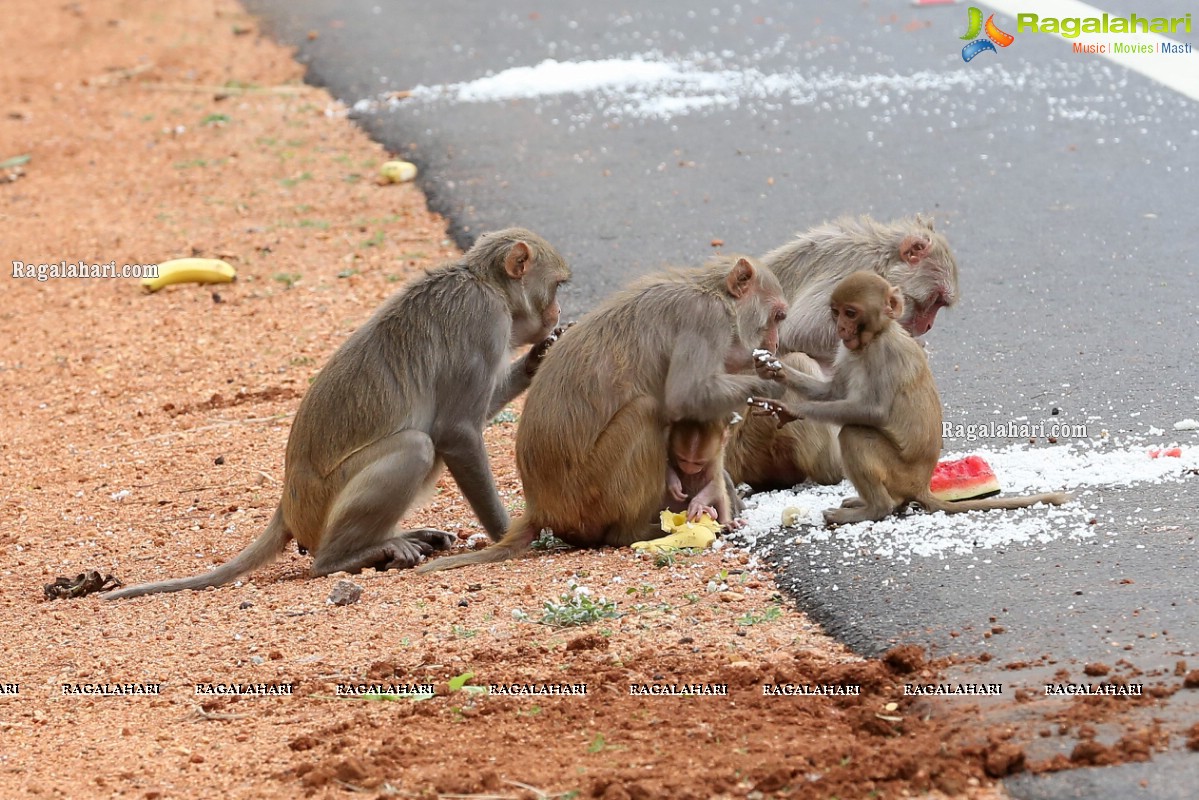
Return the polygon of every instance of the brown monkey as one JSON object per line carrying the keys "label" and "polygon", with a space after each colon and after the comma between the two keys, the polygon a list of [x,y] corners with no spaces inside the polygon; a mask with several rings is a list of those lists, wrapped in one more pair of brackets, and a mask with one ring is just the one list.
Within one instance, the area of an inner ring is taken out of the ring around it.
{"label": "brown monkey", "polygon": [[[313,574],[411,567],[432,550],[449,548],[455,537],[437,529],[392,530],[406,512],[432,492],[443,465],[447,467],[485,529],[498,540],[510,522],[495,487],[481,432],[487,420],[527,387],[554,334],[561,310],[555,294],[571,274],[561,255],[542,238],[526,230],[513,228],[485,235],[457,262],[428,272],[393,296],[334,353],[300,404],[287,442],[283,497],[265,532],[232,560],[202,575],[134,586],[104,595],[109,599],[221,585],[273,560],[291,537],[314,556]],[[541,343],[509,366],[510,347]]]}
{"label": "brown monkey", "polygon": [[[780,427],[772,420],[762,416],[753,415],[733,427],[724,451],[724,465],[734,485],[746,483],[755,491],[786,489],[807,481],[828,485],[839,483],[844,477],[837,438],[837,427],[828,423],[806,420]],[[815,378],[823,378],[821,367],[812,359],[803,353],[791,353],[777,359],[792,369]],[[804,400],[805,396],[788,387],[782,399],[784,405]]]}
{"label": "brown monkey", "polygon": [[778,375],[790,386],[811,399],[789,406],[772,400],[753,400],[754,412],[777,415],[780,426],[800,417],[842,425],[839,440],[844,469],[859,495],[844,501],[841,507],[824,511],[825,521],[831,525],[882,519],[913,501],[928,510],[956,513],[965,511],[1020,508],[1041,502],[1059,505],[1070,499],[1068,494],[1058,493],[984,500],[944,502],[932,496],[928,486],[941,451],[942,406],[923,348],[896,322],[902,318],[904,301],[900,290],[872,272],[856,272],[840,282],[832,293],[831,308],[841,346],[830,382],[815,378],[779,365]]}
{"label": "brown monkey", "polygon": [[831,364],[837,352],[837,334],[828,314],[828,300],[835,284],[853,272],[865,269],[880,275],[903,292],[905,312],[899,323],[916,338],[930,331],[940,308],[954,305],[959,297],[957,263],[944,236],[935,232],[932,223],[919,216],[881,224],[867,216],[845,217],[813,228],[763,257],[761,263],[776,274],[785,292],[789,306],[787,319],[780,332],[781,352],[804,352],[825,367]]}
{"label": "brown monkey", "polygon": [[727,420],[699,421],[686,418],[671,425],[668,438],[667,489],[665,501],[666,508],[672,511],[687,511],[688,521],[697,521],[704,512],[723,526],[739,527],[737,517],[742,508],[733,483],[723,465],[723,449],[729,436],[730,426]]}
{"label": "brown monkey", "polygon": [[612,297],[582,319],[551,349],[527,396],[516,437],[516,461],[523,485],[527,509],[498,544],[477,552],[438,559],[420,567],[420,572],[505,560],[526,550],[543,527],[575,546],[624,545],[661,536],[660,528],[648,522],[661,511],[668,426],[683,419],[725,420],[758,390],[780,395],[777,381],[753,375],[726,372],[753,367],[752,349],[777,343],[777,326],[785,316],[785,303],[775,276],[747,260],[725,258],[701,268],[652,276]]}
{"label": "brown monkey", "polygon": [[[953,305],[958,300],[958,269],[945,237],[935,232],[932,223],[919,216],[883,224],[865,216],[839,219],[809,230],[765,256],[762,261],[777,275],[789,301],[788,316],[780,331],[781,352],[804,353],[819,363],[794,355],[784,356],[790,366],[818,378],[822,367],[830,367],[838,346],[837,332],[828,314],[828,299],[837,282],[857,269],[876,272],[903,291],[906,312],[899,322],[915,337],[931,329],[940,308]],[[780,429],[769,419],[752,418],[734,432],[726,448],[726,466],[736,483],[747,483],[756,490],[787,488],[807,480],[825,484],[837,483],[844,478],[836,445],[836,427],[806,419]],[[782,400],[790,404],[803,398],[790,392]]]}

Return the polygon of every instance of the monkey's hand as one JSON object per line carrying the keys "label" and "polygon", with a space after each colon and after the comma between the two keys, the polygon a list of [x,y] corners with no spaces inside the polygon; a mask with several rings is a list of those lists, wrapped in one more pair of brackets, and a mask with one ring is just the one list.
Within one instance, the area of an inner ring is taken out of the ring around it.
{"label": "monkey's hand", "polygon": [[746,520],[738,517],[731,520],[726,526],[727,529],[736,530],[743,528],[748,524]]}
{"label": "monkey's hand", "polygon": [[680,502],[685,501],[687,497],[683,490],[680,477],[673,468],[668,468],[667,473],[667,488],[670,495],[675,501]]}
{"label": "monkey's hand", "polygon": [[698,500],[692,500],[688,508],[687,517],[688,522],[695,523],[700,522],[702,517],[706,515],[713,521],[719,521],[717,509]]}
{"label": "monkey's hand", "polygon": [[760,378],[776,381],[782,381],[784,376],[783,365],[779,359],[770,351],[763,349],[754,349],[753,354],[754,366]]}
{"label": "monkey's hand", "polygon": [[524,361],[526,374],[531,378],[536,372],[549,349],[568,328],[574,325],[573,321],[564,326],[555,327],[546,338],[531,348]]}
{"label": "monkey's hand", "polygon": [[778,422],[780,428],[789,423],[802,418],[802,415],[795,413],[787,406],[781,402],[765,398],[751,397],[748,401],[751,414],[757,416],[773,416]]}

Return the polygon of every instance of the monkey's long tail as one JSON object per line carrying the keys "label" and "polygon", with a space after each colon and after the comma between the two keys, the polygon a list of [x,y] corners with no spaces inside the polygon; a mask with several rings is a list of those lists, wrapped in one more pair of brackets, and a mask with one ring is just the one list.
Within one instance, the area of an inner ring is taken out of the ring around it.
{"label": "monkey's long tail", "polygon": [[428,562],[417,568],[416,572],[423,573],[453,569],[473,564],[496,563],[514,558],[528,550],[535,537],[535,528],[531,523],[528,512],[513,522],[508,531],[502,539],[482,550],[460,555],[442,557]]}
{"label": "monkey's long tail", "polygon": [[1039,503],[1061,505],[1072,500],[1072,494],[1056,492],[1032,495],[948,502],[940,500],[929,493],[914,500],[928,511],[942,511],[950,514],[978,510],[1009,510],[1027,507]]}
{"label": "monkey's long tail", "polygon": [[136,585],[103,594],[101,599],[112,600],[135,597],[149,594],[193,590],[222,585],[230,582],[242,575],[272,562],[283,550],[290,538],[283,521],[281,505],[276,511],[264,532],[230,561],[205,573],[191,577],[174,579]]}

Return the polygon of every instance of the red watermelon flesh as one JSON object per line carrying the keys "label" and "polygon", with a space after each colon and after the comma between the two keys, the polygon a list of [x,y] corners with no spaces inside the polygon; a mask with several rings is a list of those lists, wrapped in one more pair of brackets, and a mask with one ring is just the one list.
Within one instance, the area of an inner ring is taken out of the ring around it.
{"label": "red watermelon flesh", "polygon": [[948,502],[989,497],[1000,493],[1000,486],[993,471],[984,459],[979,456],[969,456],[962,459],[939,462],[930,481],[930,489],[933,495],[939,499]]}

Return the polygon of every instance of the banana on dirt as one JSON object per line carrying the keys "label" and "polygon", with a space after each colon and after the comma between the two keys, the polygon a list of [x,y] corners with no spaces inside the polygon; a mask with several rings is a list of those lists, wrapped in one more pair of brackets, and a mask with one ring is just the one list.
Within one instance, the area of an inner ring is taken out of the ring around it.
{"label": "banana on dirt", "polygon": [[225,283],[233,281],[236,276],[236,271],[231,265],[224,261],[216,259],[194,258],[182,258],[159,263],[158,268],[158,276],[153,278],[142,278],[141,286],[149,292],[154,292],[166,286],[181,283]]}

